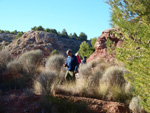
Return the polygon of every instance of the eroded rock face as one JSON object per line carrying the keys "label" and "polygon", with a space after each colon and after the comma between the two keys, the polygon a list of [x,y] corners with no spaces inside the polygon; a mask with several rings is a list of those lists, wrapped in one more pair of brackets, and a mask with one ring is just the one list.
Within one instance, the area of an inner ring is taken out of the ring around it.
{"label": "eroded rock face", "polygon": [[0,34],[0,46],[5,46],[12,42],[12,39],[13,41],[16,37],[16,35],[15,34],[1,33]]}
{"label": "eroded rock face", "polygon": [[[103,58],[107,61],[115,61],[114,56],[115,55],[110,55],[107,51],[106,41],[109,39],[111,40],[116,47],[121,47],[123,41],[119,39],[121,37],[115,37],[115,34],[112,33],[112,31],[118,31],[118,30],[117,28],[114,28],[110,29],[104,30],[98,39],[95,44],[95,51],[87,60],[88,62],[94,60],[101,58]],[[122,36],[121,33],[120,36]]]}
{"label": "eroded rock face", "polygon": [[5,48],[15,57],[20,55],[27,51],[38,49],[40,49],[43,53],[45,57],[49,56],[51,51],[53,51],[55,49],[61,52],[61,53],[65,53],[67,49],[72,49],[74,53],[78,50],[82,41],[78,40],[63,38],[60,37],[55,34],[42,31],[31,31],[24,33],[20,38],[15,40]]}

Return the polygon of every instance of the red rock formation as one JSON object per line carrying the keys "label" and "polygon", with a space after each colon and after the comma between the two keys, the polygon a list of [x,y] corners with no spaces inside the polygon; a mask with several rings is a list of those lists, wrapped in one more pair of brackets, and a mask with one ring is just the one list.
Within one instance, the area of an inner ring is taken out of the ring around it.
{"label": "red rock formation", "polygon": [[[120,47],[121,46],[123,41],[118,38],[120,37],[115,37],[115,35],[111,32],[114,31],[118,31],[118,30],[117,28],[114,28],[110,29],[104,30],[98,39],[95,44],[95,51],[87,60],[87,62],[101,58],[103,58],[107,61],[115,61],[114,55],[111,55],[107,52],[106,41],[109,39],[113,42],[116,47]],[[120,35],[121,37],[121,34]]]}

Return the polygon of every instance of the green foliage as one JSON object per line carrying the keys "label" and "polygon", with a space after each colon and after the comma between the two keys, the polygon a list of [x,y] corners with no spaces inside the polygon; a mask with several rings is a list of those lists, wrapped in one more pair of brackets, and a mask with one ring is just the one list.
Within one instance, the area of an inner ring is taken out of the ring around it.
{"label": "green foliage", "polygon": [[79,38],[76,33],[73,33],[72,37],[75,39],[79,39]]}
{"label": "green foliage", "polygon": [[16,38],[17,39],[21,37],[24,33],[22,32],[18,32]]}
{"label": "green foliage", "polygon": [[69,37],[67,32],[66,29],[63,29],[61,35],[63,38],[68,38]]}
{"label": "green foliage", "polygon": [[32,29],[31,27],[31,30],[35,30],[36,32],[37,28],[35,25]]}
{"label": "green foliage", "polygon": [[49,28],[45,29],[46,32],[50,32],[51,33],[57,34],[57,30],[55,29],[50,29]]}
{"label": "green foliage", "polygon": [[51,55],[59,54],[59,50],[58,52],[55,48],[50,54]]}
{"label": "green foliage", "polygon": [[33,26],[35,27],[31,28],[31,30],[40,31],[44,31],[45,29],[41,26],[37,26],[39,27]]}
{"label": "green foliage", "polygon": [[85,33],[81,32],[79,36],[80,38],[80,40],[87,40],[87,35]]}
{"label": "green foliage", "polygon": [[135,89],[135,95],[139,96],[140,97],[142,101],[141,103],[146,111],[150,113],[150,75],[150,37],[149,39],[150,33],[150,1],[146,0],[108,0],[109,5],[110,3],[111,9],[111,18],[112,26],[117,26],[123,35],[122,39],[124,39],[124,42],[122,47],[116,49],[116,55],[117,59],[124,63],[127,69],[130,70],[130,73],[126,74],[126,78],[134,85]]}
{"label": "green foliage", "polygon": [[107,50],[110,54],[114,54],[113,53],[115,49],[115,46],[112,40],[110,39],[109,39],[105,42],[106,44]]}
{"label": "green foliage", "polygon": [[17,30],[15,30],[10,33],[12,34],[17,34],[18,33]]}
{"label": "green foliage", "polygon": [[97,38],[95,37],[90,39],[91,41],[92,46],[94,49],[95,42],[96,44]]}
{"label": "green foliage", "polygon": [[0,30],[0,33],[5,33],[5,31],[4,30]]}
{"label": "green foliage", "polygon": [[94,49],[91,47],[90,46],[88,42],[85,41],[81,43],[79,51],[78,51],[82,58],[85,56],[88,57],[94,52]]}
{"label": "green foliage", "polygon": [[4,32],[9,34],[11,32],[7,30],[4,30],[6,31]]}

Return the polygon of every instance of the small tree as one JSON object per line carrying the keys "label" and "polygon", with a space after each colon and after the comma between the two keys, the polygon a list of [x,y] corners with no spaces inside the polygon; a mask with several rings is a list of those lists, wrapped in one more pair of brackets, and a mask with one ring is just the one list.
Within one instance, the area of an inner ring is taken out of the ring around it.
{"label": "small tree", "polygon": [[81,40],[87,40],[87,35],[85,33],[81,32],[79,36]]}
{"label": "small tree", "polygon": [[111,7],[111,21],[113,26],[117,26],[122,34],[123,43],[122,47],[118,48],[116,48],[116,58],[120,61],[124,63],[126,67],[131,73],[126,74],[126,78],[135,86],[135,95],[140,97],[141,98],[141,102],[144,108],[147,112],[150,112],[150,61],[150,37],[149,39],[150,33],[150,5],[150,1],[148,0],[107,0],[109,4]]}
{"label": "small tree", "polygon": [[12,31],[11,34],[17,34],[18,33],[16,29],[15,31]]}
{"label": "small tree", "polygon": [[62,37],[67,38],[68,38],[68,35],[66,29],[63,29],[62,33]]}
{"label": "small tree", "polygon": [[17,39],[21,37],[24,33],[22,32],[18,32],[16,38]]}
{"label": "small tree", "polygon": [[72,37],[75,39],[79,39],[79,38],[76,33],[73,33]]}
{"label": "small tree", "polygon": [[81,43],[79,51],[78,51],[82,58],[85,56],[88,57],[95,51],[91,48],[90,49],[89,43],[88,43],[85,41]]}
{"label": "small tree", "polygon": [[44,31],[44,28],[41,26],[40,26],[36,28],[38,29],[36,30],[40,31]]}
{"label": "small tree", "polygon": [[97,38],[95,37],[90,39],[91,41],[92,46],[94,49],[95,42],[96,44]]}
{"label": "small tree", "polygon": [[31,27],[31,30],[35,30],[36,32],[37,28],[35,25],[32,29]]}

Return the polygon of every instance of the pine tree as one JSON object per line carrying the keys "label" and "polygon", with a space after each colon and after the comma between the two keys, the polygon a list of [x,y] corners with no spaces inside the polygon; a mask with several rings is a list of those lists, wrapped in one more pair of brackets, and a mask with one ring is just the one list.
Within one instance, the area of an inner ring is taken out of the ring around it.
{"label": "pine tree", "polygon": [[118,27],[122,34],[123,44],[121,48],[117,48],[116,51],[116,55],[117,59],[124,63],[126,67],[130,72],[131,73],[126,74],[126,78],[132,83],[135,88],[135,95],[140,97],[142,101],[141,103],[147,112],[150,112],[150,1],[148,0],[109,0],[107,1],[111,8],[111,23],[113,27]]}
{"label": "pine tree", "polygon": [[92,48],[88,45],[90,44],[85,41],[81,43],[79,51],[78,51],[81,57],[83,58],[84,56],[88,57],[94,52],[93,48]]}
{"label": "pine tree", "polygon": [[87,40],[87,35],[85,33],[81,32],[79,36],[81,40]]}
{"label": "pine tree", "polygon": [[66,29],[63,29],[62,32],[62,37],[67,38],[69,37],[67,32]]}

